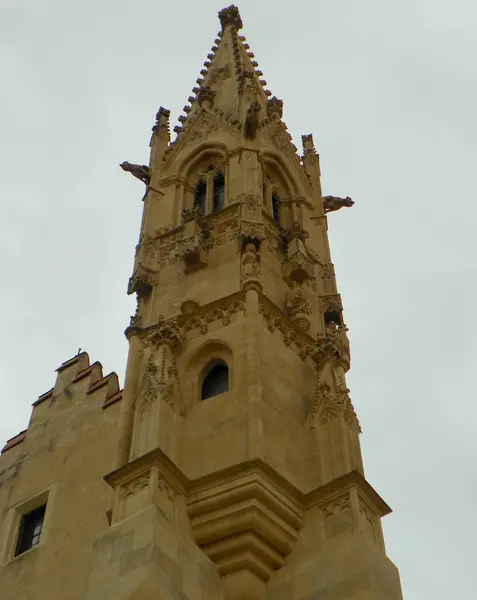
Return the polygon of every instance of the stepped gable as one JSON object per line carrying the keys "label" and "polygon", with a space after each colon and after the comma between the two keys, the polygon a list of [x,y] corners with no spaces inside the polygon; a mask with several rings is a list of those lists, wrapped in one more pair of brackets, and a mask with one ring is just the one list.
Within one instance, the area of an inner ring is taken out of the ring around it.
{"label": "stepped gable", "polygon": [[[82,352],[62,363],[56,370],[57,374],[57,379],[54,387],[39,396],[37,400],[32,404],[33,410],[43,404],[47,401],[54,402],[54,397],[59,394],[67,388],[71,391],[74,386],[87,379],[88,383],[86,391],[87,396],[100,392],[104,394],[104,400],[102,406],[103,410],[122,399],[122,391],[119,387],[119,380],[117,374],[113,372],[103,376],[103,367],[99,361],[90,364],[89,356],[86,352]],[[1,452],[2,454],[7,451],[15,447],[24,441],[28,432],[28,428],[7,441]]]}

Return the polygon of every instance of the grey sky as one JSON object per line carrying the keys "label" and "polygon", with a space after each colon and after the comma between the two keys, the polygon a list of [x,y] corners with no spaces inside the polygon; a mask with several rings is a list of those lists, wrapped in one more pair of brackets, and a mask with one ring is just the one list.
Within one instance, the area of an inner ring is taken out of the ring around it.
{"label": "grey sky", "polygon": [[[247,38],[273,93],[285,101],[284,119],[298,146],[301,134],[312,132],[321,158],[324,193],[353,196],[355,207],[329,215],[331,248],[350,333],[353,363],[348,385],[363,428],[362,444],[367,478],[395,511],[384,522],[388,555],[400,567],[405,600],[474,598],[477,491],[475,463],[477,425],[472,372],[477,356],[477,324],[473,308],[477,304],[474,179],[477,150],[477,35],[477,7],[472,0],[316,0],[274,1],[242,0],[239,4]],[[54,384],[54,369],[82,348],[123,379],[127,348],[123,332],[136,303],[125,294],[140,226],[142,185],[117,166],[123,160],[147,164],[150,129],[159,104],[171,109],[174,123],[186,102],[219,27],[217,12],[225,4],[211,0],[171,2],[156,0],[114,1],[0,0],[0,182],[1,216],[0,222],[2,342],[0,349],[0,441],[27,427],[32,402]]]}

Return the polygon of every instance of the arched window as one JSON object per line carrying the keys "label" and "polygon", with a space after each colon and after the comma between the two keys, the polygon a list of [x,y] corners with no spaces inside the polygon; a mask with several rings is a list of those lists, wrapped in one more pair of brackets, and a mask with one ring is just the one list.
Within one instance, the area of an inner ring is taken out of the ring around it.
{"label": "arched window", "polygon": [[222,361],[219,361],[213,366],[203,381],[201,393],[201,399],[204,400],[218,395],[228,391],[229,387],[229,369],[226,363]]}
{"label": "arched window", "polygon": [[280,216],[279,211],[280,201],[278,197],[274,192],[272,195],[272,216],[276,223],[280,223]]}
{"label": "arched window", "polygon": [[196,187],[194,203],[195,208],[199,208],[198,209],[201,215],[205,215],[206,210],[207,192],[207,185],[205,181],[200,181]]}
{"label": "arched window", "polygon": [[221,210],[224,206],[225,194],[225,183],[224,174],[220,173],[214,176],[213,183],[213,211]]}

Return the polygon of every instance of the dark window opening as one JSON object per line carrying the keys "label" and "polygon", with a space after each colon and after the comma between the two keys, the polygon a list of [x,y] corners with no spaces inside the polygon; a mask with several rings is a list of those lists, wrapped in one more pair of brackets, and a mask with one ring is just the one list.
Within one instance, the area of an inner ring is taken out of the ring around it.
{"label": "dark window opening", "polygon": [[332,311],[329,311],[325,312],[324,317],[325,323],[326,325],[334,323],[335,325],[340,326],[342,325],[340,312],[331,310]]}
{"label": "dark window opening", "polygon": [[213,211],[221,210],[224,206],[225,194],[225,180],[223,174],[219,174],[214,177],[213,186]]}
{"label": "dark window opening", "polygon": [[228,391],[229,387],[229,371],[228,366],[224,363],[217,363],[210,371],[203,381],[202,388],[201,399],[204,400]]}
{"label": "dark window opening", "polygon": [[266,184],[263,184],[262,188],[263,196],[263,204],[266,205],[267,201],[267,189]]}
{"label": "dark window opening", "polygon": [[194,207],[198,209],[201,215],[205,215],[206,209],[207,190],[207,186],[205,182],[198,182],[200,183],[196,186]]}
{"label": "dark window opening", "polygon": [[279,224],[280,220],[279,208],[280,202],[278,197],[276,194],[272,194],[272,212],[273,218],[277,224],[278,222]]}
{"label": "dark window opening", "polygon": [[45,517],[46,505],[43,505],[22,516],[21,519],[17,543],[15,552],[15,556],[17,556],[32,548],[36,547],[39,543]]}

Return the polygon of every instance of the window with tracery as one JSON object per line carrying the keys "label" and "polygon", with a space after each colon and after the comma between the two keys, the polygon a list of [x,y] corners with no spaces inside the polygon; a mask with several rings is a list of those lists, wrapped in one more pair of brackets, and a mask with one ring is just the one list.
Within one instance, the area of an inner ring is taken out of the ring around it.
{"label": "window with tracery", "polygon": [[[223,167],[219,164],[206,164],[207,165],[199,166],[195,179],[194,206],[199,209],[200,214],[204,216],[212,212],[216,212],[224,208],[226,203],[226,179]],[[194,184],[194,177],[191,182]]]}

